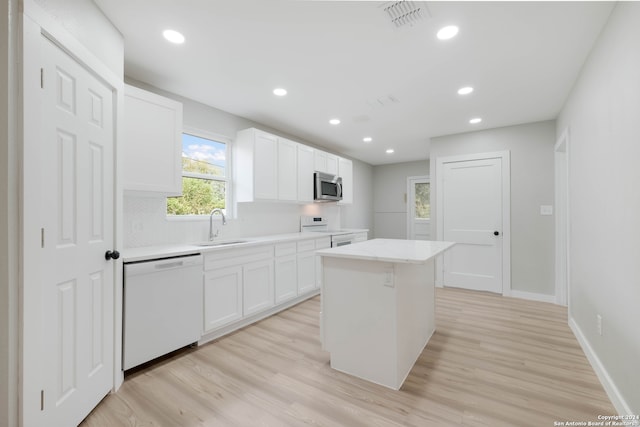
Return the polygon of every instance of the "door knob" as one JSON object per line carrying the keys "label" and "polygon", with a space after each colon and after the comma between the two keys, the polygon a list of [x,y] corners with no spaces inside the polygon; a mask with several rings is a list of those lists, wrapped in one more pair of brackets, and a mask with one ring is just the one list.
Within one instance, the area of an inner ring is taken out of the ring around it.
{"label": "door knob", "polygon": [[493,232],[494,236],[499,236],[500,235],[499,231],[495,231]]}
{"label": "door knob", "polygon": [[105,253],[105,259],[108,260],[112,259],[116,260],[119,259],[120,255],[120,253],[116,250],[113,251],[109,250]]}

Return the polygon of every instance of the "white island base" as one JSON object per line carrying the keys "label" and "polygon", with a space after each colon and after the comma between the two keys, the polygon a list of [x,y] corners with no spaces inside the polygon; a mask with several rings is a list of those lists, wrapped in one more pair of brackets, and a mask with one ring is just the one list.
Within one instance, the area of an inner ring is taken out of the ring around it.
{"label": "white island base", "polygon": [[337,370],[396,390],[400,388],[424,348],[435,330],[434,267],[435,256],[454,245],[448,242],[433,242],[381,239],[376,239],[339,248],[327,249],[316,252],[322,257],[323,273],[321,329],[324,348],[330,353],[331,367]]}

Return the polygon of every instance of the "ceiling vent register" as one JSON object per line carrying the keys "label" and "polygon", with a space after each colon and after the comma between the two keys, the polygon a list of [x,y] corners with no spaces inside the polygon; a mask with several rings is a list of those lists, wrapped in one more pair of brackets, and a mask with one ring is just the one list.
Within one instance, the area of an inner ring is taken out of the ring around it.
{"label": "ceiling vent register", "polygon": [[425,2],[418,1],[416,2],[408,0],[402,0],[398,1],[388,2],[382,6],[395,28],[398,28],[406,26],[412,26],[425,18],[425,15],[430,15]]}

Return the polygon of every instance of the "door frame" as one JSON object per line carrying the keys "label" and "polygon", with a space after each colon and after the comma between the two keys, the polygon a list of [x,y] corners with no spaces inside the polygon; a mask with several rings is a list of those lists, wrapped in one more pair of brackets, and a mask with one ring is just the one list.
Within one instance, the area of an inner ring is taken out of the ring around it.
{"label": "door frame", "polygon": [[[493,159],[497,158],[501,159],[502,195],[502,236],[500,240],[502,244],[502,295],[507,296],[511,295],[511,261],[510,202],[510,150],[502,151],[438,157],[435,162],[435,198],[436,202],[435,219],[433,215],[434,210],[432,204],[432,228],[435,221],[436,235],[436,240],[443,240],[444,232],[444,221],[439,220],[443,217],[443,173],[445,164],[467,161]],[[439,256],[436,260],[436,286],[444,287],[444,258]],[[434,187],[432,184],[432,199]]]}
{"label": "door frame", "polygon": [[569,146],[569,129],[565,128],[554,147],[554,202],[556,207],[555,226],[555,302],[560,305],[569,306],[570,284],[570,205],[569,200],[570,188],[569,157],[570,153]]}
{"label": "door frame", "polygon": [[[18,55],[23,59],[19,73],[21,82],[22,96],[19,100],[21,125],[20,176],[20,211],[21,223],[19,238],[21,246],[20,261],[20,300],[18,308],[20,327],[18,334],[20,345],[18,357],[20,366],[19,377],[19,425],[39,424],[42,420],[40,388],[42,375],[38,352],[33,352],[42,338],[42,327],[37,320],[42,302],[42,290],[40,286],[39,259],[40,235],[39,214],[34,202],[42,194],[38,184],[39,178],[32,168],[26,168],[26,154],[32,159],[38,155],[37,146],[39,139],[39,115],[33,113],[39,109],[39,95],[33,85],[27,85],[23,82],[39,80],[41,57],[39,46],[41,37],[46,37],[108,85],[113,90],[114,186],[114,248],[121,248],[123,243],[121,230],[122,218],[122,185],[120,180],[118,143],[121,139],[122,131],[119,125],[123,118],[124,85],[123,78],[115,73],[52,17],[32,0],[24,0],[24,11],[20,17],[22,45]],[[121,259],[113,262],[114,274],[114,355],[113,390],[117,390],[124,380],[121,361],[122,343],[122,277],[123,265]]]}
{"label": "door frame", "polygon": [[[413,189],[412,187],[415,182],[423,182],[430,183],[431,181],[429,175],[422,175],[418,176],[407,176],[407,223],[406,238],[409,239],[411,238],[413,233],[414,219],[413,211],[415,204],[415,199]],[[429,227],[431,227],[431,218],[429,218]]]}

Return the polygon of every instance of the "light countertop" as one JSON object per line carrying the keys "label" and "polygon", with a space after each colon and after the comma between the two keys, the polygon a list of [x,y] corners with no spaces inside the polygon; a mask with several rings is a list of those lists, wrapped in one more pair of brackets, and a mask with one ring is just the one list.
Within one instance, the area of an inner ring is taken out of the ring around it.
{"label": "light countertop", "polygon": [[339,232],[315,232],[293,233],[252,237],[240,237],[236,238],[220,239],[219,242],[232,241],[243,241],[243,243],[237,243],[225,245],[213,246],[198,245],[198,242],[177,244],[173,244],[128,248],[122,250],[121,253],[124,262],[135,262],[186,255],[218,251],[222,251],[226,249],[254,247],[255,246],[313,239],[339,234],[363,232],[367,232],[367,229],[346,229]]}
{"label": "light countertop", "polygon": [[443,241],[424,241],[392,239],[373,239],[349,245],[333,248],[318,250],[315,254],[325,257],[347,258],[352,259],[387,262],[400,263],[423,263],[452,247],[456,243]]}

